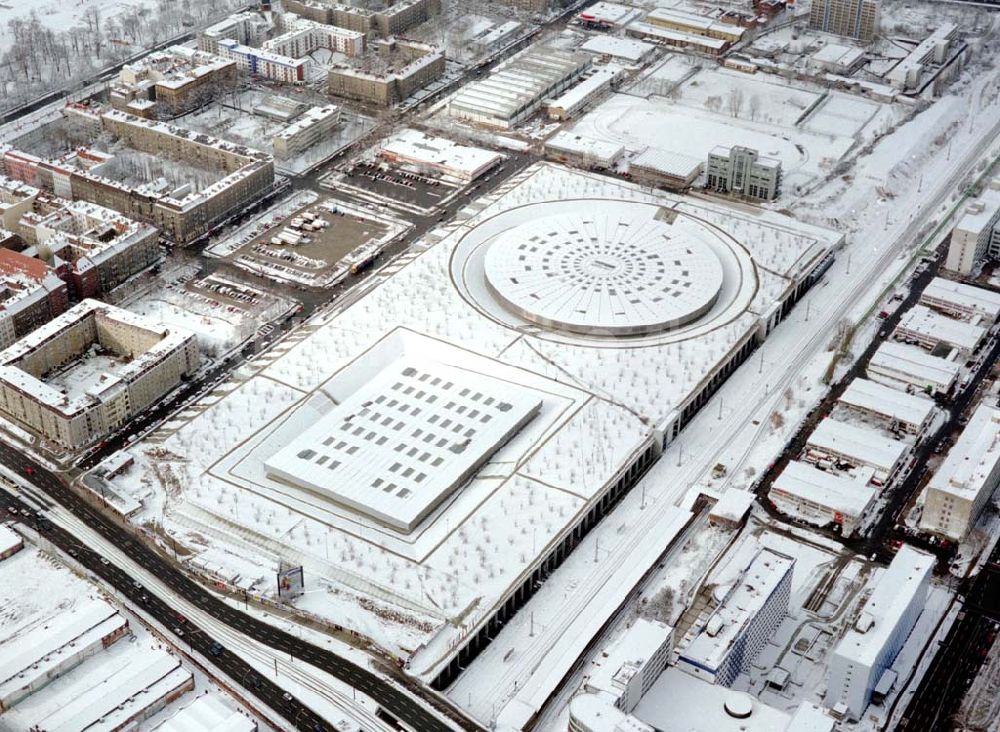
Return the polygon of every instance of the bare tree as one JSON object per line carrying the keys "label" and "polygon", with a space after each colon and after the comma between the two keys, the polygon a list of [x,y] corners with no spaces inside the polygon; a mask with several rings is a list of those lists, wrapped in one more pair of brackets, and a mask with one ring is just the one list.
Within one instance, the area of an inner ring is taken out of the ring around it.
{"label": "bare tree", "polygon": [[755,122],[760,111],[761,102],[760,98],[756,93],[750,96],[748,103],[748,113],[751,120]]}
{"label": "bare tree", "polygon": [[731,116],[735,118],[739,116],[743,106],[745,96],[741,87],[733,87],[730,91],[727,102],[727,108]]}

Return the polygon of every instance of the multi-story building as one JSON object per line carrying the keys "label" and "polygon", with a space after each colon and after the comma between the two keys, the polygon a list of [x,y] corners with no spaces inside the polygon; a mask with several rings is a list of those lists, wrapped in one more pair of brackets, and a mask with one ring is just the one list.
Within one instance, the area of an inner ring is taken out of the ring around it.
{"label": "multi-story building", "polygon": [[174,117],[196,108],[213,96],[232,88],[236,84],[237,70],[235,62],[209,53],[180,46],[172,46],[162,51],[155,52],[136,62],[124,65],[110,90],[110,101],[115,108],[146,118]]}
{"label": "multi-story building", "polygon": [[340,123],[341,115],[341,108],[333,104],[320,107],[313,107],[301,116],[293,123],[274,136],[272,143],[274,156],[280,159],[286,159],[296,155],[320,141],[324,137]]}
{"label": "multi-story building", "polygon": [[842,36],[850,37],[866,42],[872,41],[878,32],[879,18],[879,6],[877,0],[814,0],[810,8],[808,23],[811,29]]}
{"label": "multi-story building", "polygon": [[[272,190],[274,183],[273,158],[265,153],[161,122],[148,120],[116,110],[100,113],[88,108],[68,107],[65,112],[92,128],[95,139],[106,132],[119,142],[115,154],[82,148],[54,160],[45,160],[8,149],[2,152],[3,169],[7,175],[54,192],[63,197],[88,201],[157,227],[165,237],[178,244],[190,243]],[[201,189],[186,183],[172,189],[160,183],[150,184],[125,182],[108,168],[115,165],[116,155],[136,153],[211,171],[221,177]]]}
{"label": "multi-story building", "polygon": [[774,480],[768,494],[769,499],[779,511],[786,515],[818,527],[837,526],[844,537],[852,536],[861,524],[866,514],[877,498],[877,492],[869,485],[874,472],[872,468],[862,468],[851,474],[839,474],[821,470],[807,463],[793,460],[785,468]]}
{"label": "multi-story building", "polygon": [[0,247],[0,348],[4,348],[65,311],[70,306],[67,284],[56,274],[55,270],[39,259]]}
{"label": "multi-story building", "polygon": [[327,78],[327,89],[330,94],[386,107],[399,103],[421,88],[441,77],[445,70],[445,55],[433,45],[403,40],[389,39],[375,44],[383,63],[388,64],[392,70],[385,71],[345,65],[338,65],[329,70]]}
{"label": "multi-story building", "polygon": [[440,12],[440,0],[399,0],[387,3],[387,7],[379,10],[372,10],[356,5],[328,0],[285,0],[284,5],[286,10],[311,20],[360,32],[365,34],[376,33],[386,38],[403,33],[412,27],[428,20]]}
{"label": "multi-story building", "polygon": [[[740,673],[746,671],[783,619],[788,610],[794,559],[765,548],[757,551],[746,565],[739,569],[728,591],[705,622],[700,624],[693,639],[681,652],[676,665],[688,673],[716,684],[730,686]],[[738,555],[730,561],[740,561],[743,555]]]}
{"label": "multi-story building", "polygon": [[976,409],[957,441],[927,485],[925,503],[920,524],[921,530],[959,541],[963,540],[975,524],[987,502],[991,499],[1000,481],[1000,410],[981,404]]}
{"label": "multi-story building", "polygon": [[838,644],[828,665],[829,679],[824,703],[835,715],[854,720],[860,719],[874,689],[902,649],[924,607],[931,573],[935,563],[935,557],[903,545],[884,573],[853,624]]}
{"label": "multi-story building", "polygon": [[780,194],[781,178],[781,164],[778,160],[760,156],[756,150],[739,146],[727,148],[721,146],[715,148],[709,153],[706,171],[707,175],[707,187],[714,191],[758,201],[774,200]]}
{"label": "multi-story building", "polygon": [[[959,71],[962,66],[962,58],[956,59],[959,63],[949,63],[953,57],[952,50],[957,50],[959,56],[964,57],[966,48],[957,38],[958,27],[951,23],[944,23],[938,27],[906,56],[895,65],[884,78],[894,87],[904,92],[922,90],[930,80],[938,79],[936,86],[940,89],[940,83],[953,77],[953,73]],[[953,67],[952,74],[941,74],[945,66]]]}
{"label": "multi-story building", "polygon": [[953,229],[944,265],[946,269],[962,274],[970,274],[987,256],[996,257],[1000,251],[1000,177],[991,180],[987,187],[978,197],[967,205],[964,214]]}
{"label": "multi-story building", "polygon": [[274,28],[273,22],[260,13],[247,11],[234,14],[202,31],[198,36],[198,45],[201,50],[215,54],[219,52],[218,43],[223,40],[233,40],[240,44],[250,46],[259,46],[265,41]]}
{"label": "multi-story building", "polygon": [[673,629],[662,623],[639,618],[617,642],[607,649],[584,685],[587,692],[605,694],[612,704],[626,714],[631,713],[666,666],[672,646]]}
{"label": "multi-story building", "polygon": [[452,116],[488,126],[507,129],[516,126],[538,111],[544,101],[568,88],[587,71],[591,64],[589,55],[542,46],[529,48],[501,64],[485,79],[467,85],[452,98],[448,105],[448,113]]}
{"label": "multi-story building", "polygon": [[[85,447],[124,425],[130,418],[151,406],[199,368],[200,358],[195,335],[176,331],[116,307],[94,300],[84,301],[37,329],[0,353],[0,413],[32,432],[70,449]],[[81,362],[95,357],[103,359],[100,368],[76,368]]]}
{"label": "multi-story building", "polygon": [[312,63],[308,58],[294,58],[267,50],[242,44],[233,39],[218,40],[217,53],[224,58],[231,59],[244,73],[290,84],[302,84],[308,80],[308,73]]}
{"label": "multi-story building", "polygon": [[262,48],[271,52],[298,59],[306,56],[319,49],[326,49],[349,56],[361,55],[365,49],[365,33],[318,22],[298,16],[292,13],[276,14],[278,28],[281,34],[263,43]]}

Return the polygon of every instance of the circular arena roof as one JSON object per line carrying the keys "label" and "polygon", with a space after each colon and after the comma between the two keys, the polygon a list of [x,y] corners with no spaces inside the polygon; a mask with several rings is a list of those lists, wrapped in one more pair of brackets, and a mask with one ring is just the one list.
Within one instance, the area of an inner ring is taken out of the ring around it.
{"label": "circular arena roof", "polygon": [[535,324],[586,334],[637,335],[678,327],[697,319],[711,309],[723,287],[723,267],[716,253],[700,239],[683,234],[663,221],[636,214],[631,203],[623,202],[612,209],[590,214],[588,210],[533,219],[500,233],[490,244],[485,257],[485,277],[490,291],[504,306],[522,318]]}

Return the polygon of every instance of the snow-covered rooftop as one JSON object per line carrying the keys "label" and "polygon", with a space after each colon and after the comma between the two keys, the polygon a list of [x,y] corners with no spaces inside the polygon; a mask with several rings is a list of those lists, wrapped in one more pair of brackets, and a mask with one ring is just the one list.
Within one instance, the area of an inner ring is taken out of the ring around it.
{"label": "snow-covered rooftop", "polygon": [[868,485],[873,473],[872,467],[859,469],[854,476],[850,476],[823,471],[807,463],[799,461],[790,461],[784,470],[775,478],[772,489],[788,495],[796,499],[808,502],[851,517],[860,517],[875,498],[875,490]]}
{"label": "snow-covered rooftop", "polygon": [[926,591],[926,584],[935,564],[935,557],[904,544],[893,559],[865,604],[855,625],[847,631],[836,648],[835,653],[852,661],[860,668],[872,668],[885,650],[896,627],[915,595]]}
{"label": "snow-covered rooftop", "polygon": [[942,358],[930,355],[918,347],[894,342],[884,342],[876,351],[869,363],[869,371],[887,374],[897,373],[906,375],[915,380],[946,390],[956,378],[960,370],[960,365]]}
{"label": "snow-covered rooftop", "polygon": [[617,697],[621,694],[634,674],[641,670],[662,647],[672,641],[673,629],[663,623],[639,617],[630,628],[611,646],[606,649],[599,661],[598,667],[592,672],[586,685],[589,690],[607,692]]}
{"label": "snow-covered rooftop", "polygon": [[600,0],[579,13],[577,17],[581,20],[591,22],[600,22],[612,24],[621,24],[634,17],[640,12],[637,8],[627,5]]}
{"label": "snow-covered rooftop", "polygon": [[5,524],[0,524],[0,555],[3,555],[23,544],[21,536],[11,528]]}
{"label": "snow-covered rooftop", "polygon": [[653,218],[656,209],[622,202],[609,206],[599,205],[575,215],[562,215],[532,220],[499,235],[485,255],[485,274],[492,292],[514,312],[532,322],[580,333],[623,334],[647,333],[683,325],[703,315],[712,307],[722,290],[724,274],[719,258],[702,240],[687,237],[667,223]]}
{"label": "snow-covered rooftop", "polygon": [[820,423],[807,439],[807,446],[831,454],[841,456],[860,465],[866,465],[888,474],[893,472],[908,448],[903,442],[885,437],[875,430],[846,423],[827,417]]}
{"label": "snow-covered rooftop", "polygon": [[946,308],[966,312],[980,314],[988,318],[990,322],[995,321],[1000,315],[1000,294],[994,291],[939,277],[935,277],[925,288],[921,294],[921,302],[931,305],[941,305]]}
{"label": "snow-covered rooftop", "polygon": [[796,560],[765,548],[759,551],[738,578],[736,586],[732,588],[700,631],[681,653],[681,658],[698,667],[714,672],[720,668],[728,655],[742,636],[744,630],[765,606],[781,582],[793,569]]}
{"label": "snow-covered rooftop", "polygon": [[[628,29],[630,33],[646,38],[690,45],[704,48],[714,53],[724,50],[730,44],[726,40],[674,30],[644,22],[637,21],[629,24]],[[733,25],[727,28],[735,28]]]}
{"label": "snow-covered rooftop", "polygon": [[965,212],[955,227],[955,231],[967,232],[977,239],[987,228],[992,227],[1000,207],[1000,180],[994,179],[982,192],[977,198],[967,204]]}
{"label": "snow-covered rooftop", "polygon": [[636,40],[612,36],[599,35],[589,38],[580,48],[584,51],[599,55],[607,55],[634,63],[641,61],[646,56],[656,48],[651,44]]}
{"label": "snow-covered rooftop", "polygon": [[502,159],[503,155],[494,151],[461,144],[442,137],[432,136],[411,128],[406,128],[395,133],[385,141],[381,151],[383,155],[407,162],[435,167],[464,178],[473,179]]}
{"label": "snow-covered rooftop", "polygon": [[391,364],[265,463],[269,473],[349,506],[403,531],[411,531],[432,509],[475,474],[483,463],[538,413],[541,403],[537,396],[485,376],[474,377],[440,363],[409,359]]}
{"label": "snow-covered rooftop", "polygon": [[615,64],[606,64],[592,71],[587,77],[564,92],[557,97],[547,102],[548,108],[557,108],[565,110],[572,110],[583,104],[593,95],[603,90],[624,72],[623,67]]}
{"label": "snow-covered rooftop", "polygon": [[199,697],[189,705],[156,728],[154,732],[255,732],[258,728],[254,721],[227,704],[220,694],[209,693]]}
{"label": "snow-covered rooftop", "polygon": [[546,148],[552,151],[591,157],[607,165],[611,165],[624,154],[625,149],[623,144],[598,139],[563,130],[550,137],[545,144]]}
{"label": "snow-covered rooftop", "polygon": [[932,400],[923,396],[911,394],[862,378],[855,378],[839,398],[840,402],[864,411],[870,411],[916,427],[923,425],[933,412],[935,404]]}
{"label": "snow-covered rooftop", "polygon": [[683,179],[689,179],[697,176],[704,164],[702,160],[698,158],[654,147],[650,147],[629,161],[632,167],[644,168]]}
{"label": "snow-covered rooftop", "polygon": [[916,305],[903,314],[898,326],[899,330],[910,333],[934,342],[941,342],[968,351],[974,350],[986,333],[986,328],[945,316],[923,305]]}
{"label": "snow-covered rooftop", "polygon": [[958,439],[928,483],[928,488],[951,494],[966,500],[974,500],[982,489],[990,487],[1000,459],[1000,410],[981,403],[976,409]]}

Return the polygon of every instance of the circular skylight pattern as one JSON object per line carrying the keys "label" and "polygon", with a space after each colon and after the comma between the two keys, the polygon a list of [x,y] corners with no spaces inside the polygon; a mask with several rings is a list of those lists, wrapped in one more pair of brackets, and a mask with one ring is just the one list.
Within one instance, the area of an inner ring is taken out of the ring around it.
{"label": "circular skylight pattern", "polygon": [[633,216],[630,205],[624,204],[615,212],[562,214],[535,219],[502,232],[490,244],[484,262],[487,283],[494,296],[519,317],[536,324],[585,334],[636,335],[677,327],[695,320],[712,308],[723,285],[723,266],[712,249],[700,240],[674,230],[670,223],[645,216]]}

